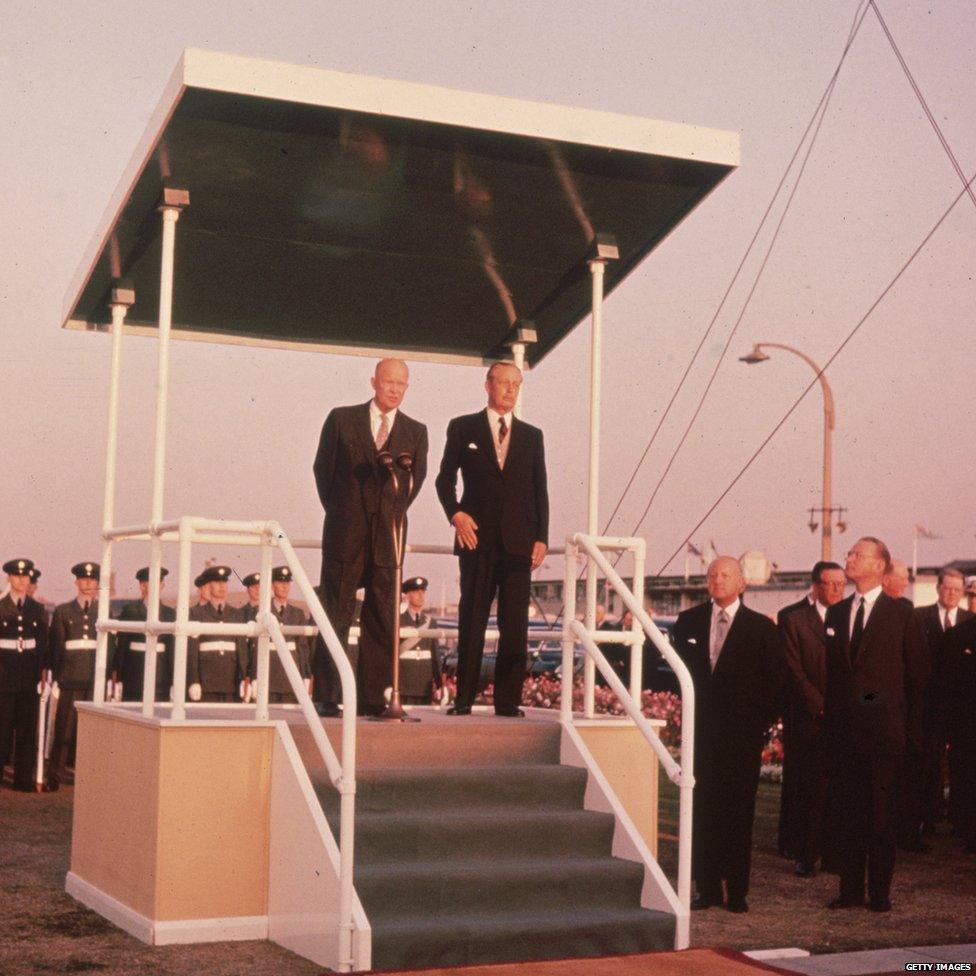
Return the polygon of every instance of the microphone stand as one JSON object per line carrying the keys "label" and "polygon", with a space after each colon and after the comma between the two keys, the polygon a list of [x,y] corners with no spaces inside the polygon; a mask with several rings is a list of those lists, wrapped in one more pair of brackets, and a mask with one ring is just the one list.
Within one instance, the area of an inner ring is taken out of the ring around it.
{"label": "microphone stand", "polygon": [[393,484],[394,502],[390,526],[396,560],[393,593],[392,670],[392,685],[390,701],[384,711],[372,719],[380,721],[420,722],[419,718],[413,718],[401,707],[399,687],[400,603],[405,536],[405,511],[399,516],[396,503],[400,496],[400,484],[395,467],[399,467],[408,473],[406,500],[410,499],[414,485],[413,458],[408,454],[400,454],[394,463],[393,455],[388,451],[382,451],[378,456],[379,463],[389,472]]}

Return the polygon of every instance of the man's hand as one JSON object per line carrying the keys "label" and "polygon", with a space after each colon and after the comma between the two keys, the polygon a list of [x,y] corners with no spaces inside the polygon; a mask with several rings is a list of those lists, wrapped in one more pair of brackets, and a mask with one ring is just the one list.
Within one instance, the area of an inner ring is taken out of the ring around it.
{"label": "man's hand", "polygon": [[532,571],[536,570],[542,563],[546,556],[548,549],[547,545],[540,541],[536,541],[533,546],[531,568]]}
{"label": "man's hand", "polygon": [[462,548],[473,550],[477,547],[477,524],[471,516],[462,511],[458,511],[452,518],[451,521],[455,528],[458,541]]}

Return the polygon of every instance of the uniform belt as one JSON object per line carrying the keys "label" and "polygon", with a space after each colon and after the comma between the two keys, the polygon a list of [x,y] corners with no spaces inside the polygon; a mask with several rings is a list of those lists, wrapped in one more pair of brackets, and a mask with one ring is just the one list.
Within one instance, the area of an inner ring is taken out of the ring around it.
{"label": "uniform belt", "polygon": [[429,660],[431,657],[431,653],[429,650],[419,649],[409,649],[401,652],[399,656],[401,660]]}
{"label": "uniform belt", "polygon": [[65,641],[65,650],[92,650],[96,648],[96,640],[88,638],[82,639],[74,639]]}
{"label": "uniform belt", "polygon": [[[147,648],[147,644],[144,640],[143,642],[133,642],[129,644],[129,649],[133,651],[145,652]],[[161,642],[156,642],[156,651],[159,653],[165,650],[165,645]]]}
{"label": "uniform belt", "polygon": [[36,646],[36,640],[32,638],[30,639],[0,639],[0,649],[11,650],[33,650]]}
{"label": "uniform belt", "polygon": [[235,641],[218,640],[220,641],[213,641],[201,642],[199,647],[200,651],[218,651],[222,653],[225,651],[232,651],[236,650],[237,646]]}

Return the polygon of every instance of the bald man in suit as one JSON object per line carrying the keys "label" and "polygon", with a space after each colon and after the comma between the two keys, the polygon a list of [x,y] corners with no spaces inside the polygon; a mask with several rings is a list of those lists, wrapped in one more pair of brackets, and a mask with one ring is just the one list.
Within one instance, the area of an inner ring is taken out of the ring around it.
{"label": "bald man in suit", "polygon": [[709,565],[707,578],[710,600],[679,614],[672,632],[672,643],[691,673],[695,692],[694,792],[692,870],[698,893],[691,906],[696,910],[723,904],[732,913],[747,912],[753,822],[763,746],[767,732],[778,711],[783,675],[778,633],[771,620],[741,604],[745,581],[737,559],[721,555]]}

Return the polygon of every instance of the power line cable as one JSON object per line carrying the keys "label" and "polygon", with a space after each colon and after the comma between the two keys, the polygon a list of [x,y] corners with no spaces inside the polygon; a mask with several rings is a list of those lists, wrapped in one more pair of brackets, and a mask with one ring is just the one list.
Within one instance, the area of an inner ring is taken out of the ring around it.
{"label": "power line cable", "polygon": [[745,251],[706,329],[692,355],[631,475],[605,525],[602,534],[606,535],[624,500],[631,488],[658,435],[717,321],[765,225],[812,128],[820,117],[822,123],[822,111],[831,95],[838,76],[855,37],[866,15],[868,0],[860,0],[841,57],[803,132]]}
{"label": "power line cable", "polygon": [[693,536],[730,492],[786,422],[813,387],[818,384],[821,376],[836,359],[886,296],[945,221],[961,199],[972,192],[971,186],[976,179],[975,175],[967,182],[935,224],[925,236],[881,293],[794,402],[737,474],[662,566],[656,575],[660,576],[671,562],[679,555]]}
{"label": "power line cable", "polygon": [[[869,5],[873,10],[886,37],[921,106],[924,113],[952,164],[962,184],[966,185],[965,175],[953,151],[935,117],[930,109],[924,96],[883,17],[875,1],[869,0]],[[976,207],[976,196],[970,187],[967,193]]]}

